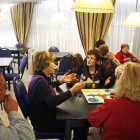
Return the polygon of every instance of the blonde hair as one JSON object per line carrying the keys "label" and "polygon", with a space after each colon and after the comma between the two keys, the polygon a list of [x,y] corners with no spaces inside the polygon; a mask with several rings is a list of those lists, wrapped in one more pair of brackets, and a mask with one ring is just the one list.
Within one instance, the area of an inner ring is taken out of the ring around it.
{"label": "blonde hair", "polygon": [[109,47],[108,46],[104,44],[105,45],[101,45],[99,48],[99,51],[101,55],[101,56],[105,56],[107,53],[108,51],[109,53]]}
{"label": "blonde hair", "polygon": [[37,70],[41,70],[41,71],[45,69],[45,68],[49,66],[50,62],[55,62],[53,61],[57,58],[54,56],[55,55],[49,52],[43,51],[39,52],[37,52],[35,56],[34,61],[35,69]]}
{"label": "blonde hair", "polygon": [[124,64],[117,67],[115,72],[116,76],[116,81],[114,89],[114,93],[119,97],[123,97],[123,96],[135,102],[136,102],[140,101],[140,65],[137,64],[132,62],[126,62],[128,63],[124,63]]}

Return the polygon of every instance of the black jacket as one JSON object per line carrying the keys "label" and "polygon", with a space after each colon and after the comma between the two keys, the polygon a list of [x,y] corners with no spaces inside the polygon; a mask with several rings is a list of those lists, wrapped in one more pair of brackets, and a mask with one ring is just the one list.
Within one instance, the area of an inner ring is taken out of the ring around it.
{"label": "black jacket", "polygon": [[[115,78],[114,74],[109,73],[105,68],[104,66],[97,64],[95,66],[95,73],[91,74],[89,72],[89,68],[86,63],[81,63],[83,64],[78,65],[75,69],[74,71],[70,71],[70,73],[77,73],[77,75],[79,75],[82,80],[85,81],[88,79],[86,78],[90,78],[93,82],[100,81],[100,85],[103,85],[103,87],[106,80],[108,77],[112,77],[111,80],[110,84],[106,87],[108,87],[113,85],[115,81],[116,78]],[[84,80],[83,78],[84,76]]]}
{"label": "black jacket", "polygon": [[[56,106],[62,103],[72,96],[70,91],[69,90],[63,94],[59,95],[53,95],[49,87],[49,85],[53,84],[51,85],[54,87],[56,87],[60,85],[59,81],[58,81],[51,83],[50,77],[49,79],[43,72],[39,71],[35,71],[35,75],[40,75],[44,77],[47,81],[46,83],[44,80],[41,80],[37,86],[35,87],[35,91],[33,95],[33,97],[31,101],[29,99],[29,103],[30,115],[29,117],[33,126],[36,130],[45,131],[49,130],[49,128],[53,128],[55,126],[56,118]],[[28,93],[31,94],[32,90]]]}

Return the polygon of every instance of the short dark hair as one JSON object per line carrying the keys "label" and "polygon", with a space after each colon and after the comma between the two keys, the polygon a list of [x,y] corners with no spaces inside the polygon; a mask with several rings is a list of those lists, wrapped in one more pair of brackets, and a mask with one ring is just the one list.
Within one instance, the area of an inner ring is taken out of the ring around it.
{"label": "short dark hair", "polygon": [[96,48],[99,48],[101,44],[102,45],[106,43],[105,42],[103,39],[101,39],[97,41],[96,44]]}
{"label": "short dark hair", "polygon": [[127,44],[122,44],[121,46],[121,50],[126,47],[130,48],[129,47],[129,45]]}
{"label": "short dark hair", "polygon": [[100,58],[100,54],[99,50],[95,49],[92,49],[88,51],[87,54],[88,55],[95,55],[97,62]]}
{"label": "short dark hair", "polygon": [[104,44],[105,45],[101,45],[99,48],[99,49],[101,56],[105,56],[109,51],[109,47],[108,46]]}

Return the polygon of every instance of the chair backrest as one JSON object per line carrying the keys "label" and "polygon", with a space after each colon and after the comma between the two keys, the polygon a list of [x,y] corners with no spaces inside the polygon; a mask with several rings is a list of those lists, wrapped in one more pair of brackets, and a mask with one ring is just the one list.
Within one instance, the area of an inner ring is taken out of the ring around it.
{"label": "chair backrest", "polygon": [[24,54],[26,53],[26,49],[24,45],[24,44],[19,43],[14,46],[19,49],[24,49],[19,53]]}
{"label": "chair backrest", "polygon": [[27,64],[27,57],[28,56],[24,55],[21,60],[21,62],[19,68],[19,73],[21,73],[21,78],[22,78],[26,64]]}
{"label": "chair backrest", "polygon": [[71,60],[73,56],[70,54],[68,54],[65,56],[60,60],[60,64],[58,70],[58,75],[62,75],[69,71],[70,70]]}
{"label": "chair backrest", "polygon": [[0,51],[0,57],[11,57],[11,51],[9,49],[5,48],[1,48]]}
{"label": "chair backrest", "polygon": [[27,91],[24,84],[21,80],[20,78],[16,77],[14,77],[13,84],[14,91],[17,101],[22,112],[24,117],[27,119],[28,116],[29,118],[29,104]]}
{"label": "chair backrest", "polygon": [[57,47],[53,46],[49,48],[48,52],[59,52],[59,49]]}
{"label": "chair backrest", "polygon": [[20,43],[19,43],[14,46],[17,48],[24,48],[24,45]]}

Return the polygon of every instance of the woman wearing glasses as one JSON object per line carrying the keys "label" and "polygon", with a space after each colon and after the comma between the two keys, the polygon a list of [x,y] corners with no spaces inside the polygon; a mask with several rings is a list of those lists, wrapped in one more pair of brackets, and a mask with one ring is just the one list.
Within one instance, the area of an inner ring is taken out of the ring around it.
{"label": "woman wearing glasses", "polygon": [[99,84],[103,86],[107,86],[112,85],[113,82],[114,84],[115,78],[113,75],[107,72],[104,66],[96,64],[98,63],[96,62],[98,62],[100,58],[100,54],[98,50],[96,49],[92,49],[87,52],[87,62],[85,63],[83,63],[76,67],[74,71],[71,71],[78,74],[79,75],[80,75],[81,80],[85,81],[87,83],[92,83]]}

